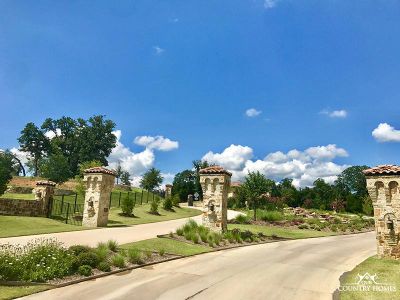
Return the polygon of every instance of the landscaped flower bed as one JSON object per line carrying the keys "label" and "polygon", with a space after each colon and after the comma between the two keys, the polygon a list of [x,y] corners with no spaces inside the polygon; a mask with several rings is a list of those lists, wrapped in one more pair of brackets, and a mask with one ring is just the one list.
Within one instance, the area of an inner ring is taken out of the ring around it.
{"label": "landscaped flower bed", "polygon": [[167,260],[178,256],[165,253],[164,249],[157,249],[157,251],[142,251],[136,248],[121,249],[115,241],[109,241],[106,243],[101,243],[95,248],[79,245],[73,246],[66,248],[60,243],[53,239],[38,239],[24,246],[18,246],[6,244],[0,246],[0,281],[10,282],[10,281],[33,282],[39,282],[51,284],[60,284],[81,279],[88,276],[101,274],[151,263]]}
{"label": "landscaped flower bed", "polygon": [[240,215],[229,222],[233,224],[246,224],[284,227],[296,229],[304,229],[330,232],[347,233],[366,232],[374,229],[374,218],[358,215],[344,214],[329,212],[310,211],[303,208],[288,208],[283,211],[273,210],[274,211],[260,210],[257,211],[257,220],[255,221],[248,215]]}
{"label": "landscaped flower bed", "polygon": [[221,234],[213,231],[201,225],[198,225],[194,220],[190,220],[184,225],[177,229],[175,233],[172,232],[165,236],[172,239],[191,243],[195,244],[204,245],[217,249],[229,248],[244,245],[272,242],[274,241],[287,240],[276,236],[267,236],[261,233],[256,234],[248,230],[242,231],[239,229],[233,229]]}

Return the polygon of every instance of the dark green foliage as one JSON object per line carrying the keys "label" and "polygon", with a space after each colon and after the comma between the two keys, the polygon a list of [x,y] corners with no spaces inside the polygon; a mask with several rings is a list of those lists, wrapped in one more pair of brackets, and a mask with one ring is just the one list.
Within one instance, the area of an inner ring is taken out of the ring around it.
{"label": "dark green foliage", "polygon": [[90,276],[92,273],[92,267],[89,265],[81,265],[78,269],[78,273],[83,276]]}
{"label": "dark green foliage", "polygon": [[80,266],[84,265],[88,265],[92,267],[92,268],[96,267],[99,262],[99,259],[97,255],[92,251],[88,252],[84,252],[80,253],[77,257],[77,261]]}
{"label": "dark green foliage", "polygon": [[372,216],[373,214],[373,207],[371,198],[367,195],[363,197],[362,202],[362,212],[367,215]]}
{"label": "dark green foliage", "polygon": [[122,198],[121,205],[122,214],[126,216],[133,216],[134,202],[134,201],[133,197],[129,197],[129,194],[127,194]]}
{"label": "dark green foliage", "polygon": [[67,158],[62,155],[58,153],[56,154],[52,154],[48,157],[40,161],[40,166],[41,176],[46,178],[57,183],[63,183],[73,176],[70,171],[68,162]]}
{"label": "dark green foliage", "polygon": [[172,200],[173,206],[178,207],[179,207],[180,199],[178,194],[172,196]]}
{"label": "dark green foliage", "polygon": [[156,197],[151,201],[150,206],[150,211],[148,211],[152,214],[157,215],[159,214],[158,210],[159,206],[159,199],[156,198]]}
{"label": "dark green foliage", "polygon": [[143,254],[139,249],[135,248],[131,248],[129,249],[128,250],[128,254],[127,252],[129,262],[133,264],[139,264],[139,265],[144,263],[143,258]]}
{"label": "dark green foliage", "polygon": [[249,216],[247,214],[245,215],[240,214],[235,217],[235,223],[242,224],[250,224],[251,221]]}
{"label": "dark green foliage", "polygon": [[168,210],[171,211],[173,206],[172,198],[170,197],[168,197],[164,199],[163,204],[163,208],[164,210]]}
{"label": "dark green foliage", "polygon": [[100,262],[97,267],[97,269],[99,269],[101,271],[105,272],[109,272],[111,271],[111,267],[109,263],[102,261],[104,262]]}
{"label": "dark green foliage", "polygon": [[153,167],[146,172],[145,173],[142,178],[140,182],[140,187],[146,190],[151,191],[152,191],[158,187],[159,187],[163,180],[163,178],[161,175],[161,171]]}
{"label": "dark green foliage", "polygon": [[90,247],[82,245],[74,245],[69,247],[69,250],[76,256],[80,255],[81,253],[93,251],[92,250]]}
{"label": "dark green foliage", "polygon": [[117,254],[113,256],[111,260],[112,260],[112,264],[117,267],[120,268],[126,267],[125,266],[125,260],[123,256],[119,254]]}
{"label": "dark green foliage", "polygon": [[178,199],[181,201],[187,201],[187,198],[189,194],[193,195],[195,193],[196,177],[196,173],[190,170],[185,170],[181,172],[176,174],[174,178],[173,183],[172,193],[174,200],[175,203],[179,203]]}
{"label": "dark green foliage", "polygon": [[130,173],[126,171],[122,171],[121,176],[120,174],[121,182],[124,185],[130,186],[131,185],[130,178]]}
{"label": "dark green foliage", "polygon": [[107,243],[107,245],[108,249],[115,253],[118,251],[118,243],[114,240],[109,240]]}
{"label": "dark green foliage", "polygon": [[0,152],[0,195],[1,195],[6,191],[8,182],[12,179],[12,174],[14,170],[13,165],[12,157],[10,153],[11,152],[5,151],[7,152]]}
{"label": "dark green foliage", "polygon": [[274,222],[281,221],[285,219],[285,217],[283,213],[279,211],[266,211],[262,210],[264,211],[259,211],[257,214],[258,219],[260,219],[263,221],[270,222]]}

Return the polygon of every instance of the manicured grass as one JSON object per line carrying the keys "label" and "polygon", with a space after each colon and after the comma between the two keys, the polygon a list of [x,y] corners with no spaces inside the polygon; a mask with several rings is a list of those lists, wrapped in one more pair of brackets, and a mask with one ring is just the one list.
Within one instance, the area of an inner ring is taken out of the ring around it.
{"label": "manicured grass", "polygon": [[54,220],[46,218],[40,217],[34,217],[12,216],[0,216],[0,237],[6,237],[39,234],[50,233],[71,231],[82,230],[86,229],[84,227],[67,224]]}
{"label": "manicured grass", "polygon": [[12,299],[25,296],[28,295],[38,292],[43,291],[48,289],[50,287],[43,285],[36,285],[34,286],[0,286],[0,300]]}
{"label": "manicured grass", "polygon": [[1,194],[0,198],[17,199],[30,200],[34,200],[34,196],[35,197],[33,193],[27,194],[8,193],[6,193],[2,195]]}
{"label": "manicured grass", "polygon": [[150,206],[149,204],[145,204],[141,205],[135,207],[133,211],[134,217],[128,217],[120,215],[121,211],[121,208],[111,208],[110,210],[108,227],[128,225],[133,225],[165,221],[175,219],[191,217],[196,216],[201,214],[201,211],[199,210],[187,208],[174,208],[174,211],[167,211],[161,208],[161,202],[159,210],[160,215],[155,215],[148,213]]}
{"label": "manicured grass", "polygon": [[[363,275],[368,272],[372,276],[376,274],[375,281],[380,285],[390,285],[395,287],[396,292],[362,291],[364,292],[356,291],[344,291],[340,292],[340,299],[347,300],[369,299],[370,300],[377,299],[381,300],[400,299],[400,261],[385,259],[379,259],[375,256],[374,256],[367,259],[341,278],[341,286],[349,284],[355,284],[358,280],[358,274]],[[372,288],[374,284],[371,284],[371,290]]]}
{"label": "manicured grass", "polygon": [[279,237],[295,239],[307,238],[314,237],[321,237],[334,235],[336,234],[320,231],[308,230],[298,229],[294,229],[282,227],[270,226],[255,225],[233,224],[228,224],[228,229],[231,230],[235,228],[242,230],[249,230],[253,232],[260,232],[268,236],[275,234]]}
{"label": "manicured grass", "polygon": [[212,248],[201,245],[195,245],[183,242],[165,238],[155,238],[132,243],[125,244],[120,247],[127,249],[133,247],[143,250],[157,251],[160,249],[164,249],[166,253],[170,253],[180,255],[191,255],[208,252],[212,250]]}

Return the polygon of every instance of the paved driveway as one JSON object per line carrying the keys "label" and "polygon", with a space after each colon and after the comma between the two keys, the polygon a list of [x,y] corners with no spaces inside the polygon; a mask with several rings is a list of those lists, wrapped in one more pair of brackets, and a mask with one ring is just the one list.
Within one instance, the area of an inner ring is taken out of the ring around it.
{"label": "paved driveway", "polygon": [[26,299],[59,299],[89,300],[138,299],[142,300],[151,299],[216,299],[220,300],[245,299],[277,299],[281,300],[303,299],[307,300],[320,299],[332,299],[332,293],[338,287],[341,274],[348,271],[368,257],[376,253],[375,244],[375,232],[361,234],[281,242],[247,247],[201,255],[134,270],[128,273],[110,276],[26,297]]}
{"label": "paved driveway", "polygon": [[[147,239],[154,238],[160,234],[167,234],[171,231],[174,231],[187,222],[190,218],[182,218],[184,219],[179,219],[154,223],[136,225],[127,227],[104,228],[91,230],[67,232],[44,234],[16,237],[4,238],[0,238],[0,244],[4,243],[19,244],[25,244],[36,238],[47,238],[52,237],[62,242],[67,246],[78,244],[91,246],[95,246],[100,242],[105,242],[109,240],[115,240],[120,244],[128,243]],[[237,215],[242,213],[239,212],[228,210],[228,219],[232,219]],[[197,216],[192,218],[201,224],[201,216]],[[193,209],[200,209],[196,207]]]}

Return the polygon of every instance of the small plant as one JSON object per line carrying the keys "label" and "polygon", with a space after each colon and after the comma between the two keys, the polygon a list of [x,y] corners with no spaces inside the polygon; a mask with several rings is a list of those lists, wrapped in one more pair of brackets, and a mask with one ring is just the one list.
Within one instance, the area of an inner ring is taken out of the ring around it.
{"label": "small plant", "polygon": [[100,271],[106,272],[110,272],[111,271],[111,267],[110,264],[104,261],[103,261],[99,263],[97,267]]}
{"label": "small plant", "polygon": [[86,277],[91,275],[92,273],[92,267],[89,265],[81,265],[78,269],[78,273],[83,276],[87,276]]}
{"label": "small plant", "polygon": [[174,237],[174,234],[171,230],[169,233],[169,237],[172,238]]}
{"label": "small plant", "polygon": [[235,217],[235,223],[242,224],[250,224],[251,220],[249,216],[248,215],[244,215],[240,214]]}
{"label": "small plant", "polygon": [[307,224],[301,224],[297,227],[300,229],[309,229],[309,225]]}
{"label": "small plant", "polygon": [[179,202],[180,204],[180,198],[178,194],[175,194],[172,198],[172,200],[173,206],[178,207],[180,207]]}
{"label": "small plant", "polygon": [[285,218],[283,213],[279,211],[273,210],[275,211],[261,211],[257,214],[259,214],[258,218],[266,222],[275,222],[284,220]]}
{"label": "small plant", "polygon": [[171,197],[167,197],[163,202],[163,209],[165,210],[172,211],[173,205],[172,199]]}
{"label": "small plant", "polygon": [[79,266],[87,265],[92,267],[92,268],[96,267],[99,262],[98,256],[93,252],[84,252],[80,254],[79,254],[77,258],[77,260],[79,264]]}
{"label": "small plant", "polygon": [[133,264],[143,264],[143,257],[142,253],[139,249],[135,248],[130,248],[127,253],[129,262],[130,262]]}
{"label": "small plant", "polygon": [[158,208],[159,210],[159,200],[156,198],[155,198],[151,201],[150,205],[150,209],[149,213],[156,215],[159,215]]}
{"label": "small plant", "polygon": [[183,229],[182,228],[178,228],[176,231],[177,235],[179,236],[183,236]]}
{"label": "small plant", "polygon": [[228,240],[229,243],[234,243],[235,241],[235,239],[231,231],[228,231],[224,233],[224,237],[227,241]]}
{"label": "small plant", "polygon": [[153,255],[152,251],[148,250],[145,250],[144,253],[147,259],[151,259],[152,255]]}
{"label": "small plant", "polygon": [[81,245],[72,245],[74,246],[70,246],[69,249],[75,256],[77,256],[81,253],[86,252],[90,252],[91,250],[91,248],[87,246]]}
{"label": "small plant", "polygon": [[125,267],[125,260],[123,256],[119,254],[117,254],[112,257],[112,264],[115,266],[119,268],[121,268]]}
{"label": "small plant", "polygon": [[191,237],[191,241],[196,244],[200,243],[199,242],[199,237],[197,233],[196,232],[192,232]]}
{"label": "small plant", "polygon": [[105,261],[109,255],[110,251],[107,247],[108,246],[104,247],[103,246],[101,247],[97,247],[94,251],[94,252],[97,256],[98,260],[98,263]]}
{"label": "small plant", "polygon": [[135,200],[130,197],[129,198],[129,194],[126,194],[122,200],[121,205],[122,214],[125,216],[133,216],[134,201]]}
{"label": "small plant", "polygon": [[183,232],[185,233],[183,234],[186,240],[191,240],[192,235],[192,231],[185,231],[187,232]]}
{"label": "small plant", "polygon": [[115,253],[118,251],[118,243],[114,240],[109,240],[107,243],[107,245],[108,249]]}
{"label": "small plant", "polygon": [[207,241],[210,247],[214,247],[214,237],[212,233],[209,233],[207,236]]}
{"label": "small plant", "polygon": [[166,252],[165,249],[166,248],[162,248],[162,247],[158,249],[158,252],[160,256],[164,256]]}
{"label": "small plant", "polygon": [[204,231],[200,231],[199,234],[200,238],[203,243],[207,243],[207,238],[208,232]]}

